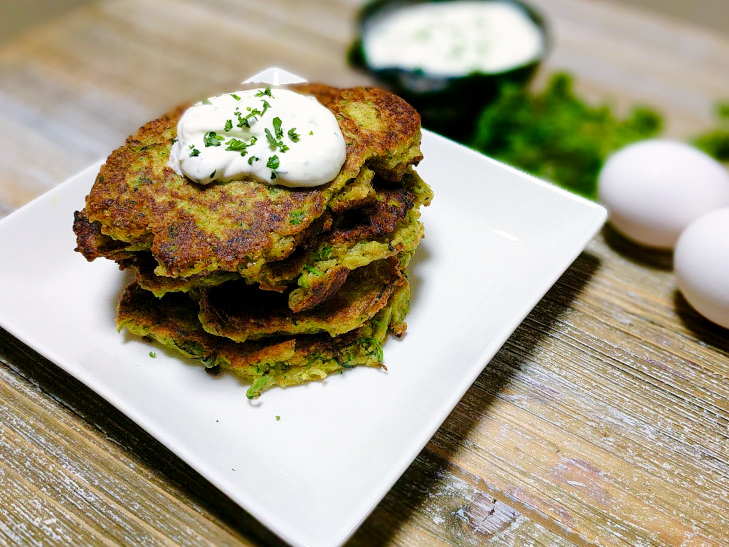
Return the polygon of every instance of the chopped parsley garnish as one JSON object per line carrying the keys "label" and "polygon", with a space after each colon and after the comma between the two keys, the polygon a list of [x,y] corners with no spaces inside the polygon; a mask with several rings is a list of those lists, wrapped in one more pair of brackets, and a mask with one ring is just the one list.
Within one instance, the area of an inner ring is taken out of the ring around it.
{"label": "chopped parsley garnish", "polygon": [[263,110],[260,110],[256,108],[248,107],[246,108],[249,113],[244,116],[237,108],[234,112],[238,120],[237,126],[241,128],[250,128],[251,126],[250,118],[255,118],[255,116],[262,116],[271,106],[266,100],[262,100]]}
{"label": "chopped parsley garnish", "polygon": [[232,93],[230,95],[235,99],[239,101],[242,99],[237,95]]}
{"label": "chopped parsley garnish", "polygon": [[267,167],[272,170],[271,177],[272,180],[277,178],[276,168],[277,170],[281,162],[280,161],[277,155],[271,155],[268,160],[266,166]]}
{"label": "chopped parsley garnish", "polygon": [[155,353],[151,351],[150,350],[149,355],[152,358],[156,358],[156,353]]}
{"label": "chopped parsley garnish", "polygon": [[280,118],[279,117],[275,117],[272,121],[275,132],[276,137],[280,139],[283,135],[283,131],[281,128],[282,122]]}
{"label": "chopped parsley garnish", "polygon": [[293,142],[298,142],[300,138],[300,137],[296,132],[295,128],[293,128],[288,131],[288,135],[289,139]]}
{"label": "chopped parsley garnish", "polygon": [[243,115],[237,108],[234,112],[238,120],[237,128],[238,127],[243,128],[245,127],[250,129],[250,125],[248,121],[248,118],[243,116]]}
{"label": "chopped parsley garnish", "polygon": [[224,139],[224,137],[212,131],[206,133],[203,140],[206,147],[216,146],[220,146],[221,143]]}
{"label": "chopped parsley garnish", "polygon": [[268,160],[266,166],[271,169],[276,169],[279,167],[280,163],[278,156],[274,155],[272,155]]}
{"label": "chopped parsley garnish", "polygon": [[209,178],[213,179],[214,178],[217,171],[218,170],[214,170],[210,175]]}
{"label": "chopped parsley garnish", "polygon": [[273,135],[267,127],[265,131],[267,139],[271,147],[276,148],[280,145],[279,144],[277,140]]}
{"label": "chopped parsley garnish", "polygon": [[257,92],[255,96],[258,97],[267,96],[272,97],[271,90],[271,88],[267,88],[264,90],[260,90],[262,91]]}
{"label": "chopped parsley garnish", "polygon": [[283,153],[289,150],[289,147],[285,144],[284,144],[282,139],[283,135],[282,122],[279,117],[275,117],[272,121],[274,131],[273,135],[268,128],[264,129],[269,143],[272,148],[277,148]]}
{"label": "chopped parsley garnish", "polygon": [[260,159],[259,157],[255,156],[250,156],[248,160],[248,164],[251,165],[255,161],[259,161]]}
{"label": "chopped parsley garnish", "polygon": [[246,150],[249,145],[243,141],[235,138],[231,138],[227,143],[225,150],[230,151],[240,152],[242,156],[246,154]]}
{"label": "chopped parsley garnish", "polygon": [[232,120],[228,119],[229,120],[226,120],[224,128],[225,131],[229,131],[232,129],[233,125]]}
{"label": "chopped parsley garnish", "polygon": [[200,152],[194,145],[190,145],[190,151],[191,149],[190,156],[193,157],[199,156]]}

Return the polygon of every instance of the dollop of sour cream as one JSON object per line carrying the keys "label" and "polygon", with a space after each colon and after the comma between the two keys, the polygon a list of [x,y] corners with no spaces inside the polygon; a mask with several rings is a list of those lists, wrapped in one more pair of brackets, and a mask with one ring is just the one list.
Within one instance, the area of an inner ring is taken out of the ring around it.
{"label": "dollop of sour cream", "polygon": [[263,182],[291,187],[313,187],[329,182],[336,177],[346,158],[346,144],[334,114],[313,97],[280,88],[259,88],[235,92],[209,98],[192,106],[182,116],[177,125],[177,139],[170,151],[169,166],[179,174],[186,176],[197,183],[206,184],[216,181],[227,181],[254,178]]}
{"label": "dollop of sour cream", "polygon": [[454,1],[450,2],[426,3],[400,8],[373,21],[363,36],[363,46],[364,54],[371,68],[398,68],[423,71],[429,74],[441,76],[458,76],[475,72],[488,73],[497,73],[527,64],[537,59],[545,49],[543,33],[524,11],[514,4],[505,2]]}

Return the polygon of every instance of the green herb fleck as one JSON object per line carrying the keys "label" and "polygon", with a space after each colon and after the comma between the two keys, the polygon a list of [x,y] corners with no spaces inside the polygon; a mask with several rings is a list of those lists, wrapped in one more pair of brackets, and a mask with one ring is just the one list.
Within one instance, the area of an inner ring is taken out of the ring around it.
{"label": "green herb fleck", "polygon": [[272,121],[275,132],[276,137],[280,139],[283,135],[283,131],[281,128],[282,124],[282,120],[278,117],[274,117]]}
{"label": "green herb fleck", "polygon": [[324,260],[328,259],[333,249],[331,245],[327,244],[323,244],[317,251],[316,256],[316,260]]}
{"label": "green herb fleck", "polygon": [[190,156],[190,157],[194,157],[199,156],[200,152],[194,145],[190,145],[190,151],[191,149]]}
{"label": "green herb fleck", "polygon": [[250,119],[256,116],[262,116],[263,114],[270,105],[265,101],[263,101],[264,105],[264,110],[262,111],[248,107],[247,108],[248,114],[244,116],[237,108],[234,113],[238,120],[237,126],[241,128],[250,128],[251,124]]}
{"label": "green herb fleck", "polygon": [[221,143],[224,139],[224,137],[212,131],[210,131],[205,134],[204,139],[204,143],[206,147],[216,146],[220,146]]}
{"label": "green herb fleck", "polygon": [[155,353],[151,351],[150,350],[149,355],[152,358],[156,358],[156,353]]}
{"label": "green herb fleck", "polygon": [[323,275],[323,272],[309,265],[305,265],[305,267],[306,271],[314,275]]}
{"label": "green herb fleck", "polygon": [[267,89],[261,90],[254,95],[257,97],[267,96],[272,97],[271,89],[269,86]]}
{"label": "green herb fleck", "polygon": [[305,215],[305,211],[297,210],[299,211],[294,211],[290,213],[290,224],[299,224],[303,219]]}
{"label": "green herb fleck", "polygon": [[384,353],[383,348],[380,342],[374,338],[360,338],[357,342],[361,343],[364,342],[368,343],[374,346],[376,350],[377,354],[378,361],[382,362],[384,358]]}
{"label": "green herb fleck", "polygon": [[244,128],[250,128],[250,125],[246,116],[245,118],[242,113],[238,110],[236,109],[234,112],[235,116],[237,117],[238,121],[237,127]]}
{"label": "green herb fleck", "polygon": [[280,165],[280,161],[277,155],[273,155],[269,157],[266,165],[271,171],[271,178],[272,180],[277,178],[277,175],[276,171]]}
{"label": "green herb fleck", "polygon": [[255,161],[259,161],[260,159],[259,157],[255,156],[250,156],[248,160],[248,164],[251,165]]}
{"label": "green herb fleck", "polygon": [[231,131],[233,126],[232,120],[228,119],[225,123],[224,129],[227,133],[227,131]]}
{"label": "green herb fleck", "polygon": [[231,93],[230,95],[236,100],[240,101],[241,99],[238,95]]}
{"label": "green herb fleck", "polygon": [[293,142],[298,142],[300,138],[300,137],[296,132],[295,128],[291,128],[288,132],[289,139]]}
{"label": "green herb fleck", "polygon": [[240,152],[245,156],[246,149],[249,145],[243,141],[235,138],[231,138],[227,143],[225,150],[230,151]]}
{"label": "green herb fleck", "polygon": [[276,415],[275,417],[276,421],[280,421],[281,418],[280,415]]}
{"label": "green herb fleck", "polygon": [[266,136],[269,143],[271,147],[276,148],[278,147],[278,142],[268,128],[266,128],[265,131]]}
{"label": "green herb fleck", "polygon": [[280,165],[280,160],[277,155],[274,155],[270,156],[267,162],[266,167],[270,168],[271,169],[277,169]]}
{"label": "green herb fleck", "polygon": [[266,128],[265,133],[270,146],[275,149],[277,148],[283,153],[289,150],[288,146],[284,144],[282,138],[284,133],[282,127],[282,122],[279,117],[275,117],[272,121],[274,131],[273,135],[270,130]]}

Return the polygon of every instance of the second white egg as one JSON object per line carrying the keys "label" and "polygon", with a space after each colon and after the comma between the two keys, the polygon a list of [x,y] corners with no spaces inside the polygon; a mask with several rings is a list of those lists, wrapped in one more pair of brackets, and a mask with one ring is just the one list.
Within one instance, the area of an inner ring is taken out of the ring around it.
{"label": "second white egg", "polygon": [[715,209],[729,206],[729,173],[721,164],[706,154],[691,146],[677,141],[653,139],[629,145],[608,158],[599,175],[598,184],[599,199],[608,210],[610,222],[615,229],[630,239],[642,245],[656,248],[671,249],[686,226],[704,214]]}
{"label": "second white egg", "polygon": [[674,264],[678,287],[691,306],[704,316],[715,323],[729,329],[729,207],[710,212],[691,223],[682,233],[675,247]]}

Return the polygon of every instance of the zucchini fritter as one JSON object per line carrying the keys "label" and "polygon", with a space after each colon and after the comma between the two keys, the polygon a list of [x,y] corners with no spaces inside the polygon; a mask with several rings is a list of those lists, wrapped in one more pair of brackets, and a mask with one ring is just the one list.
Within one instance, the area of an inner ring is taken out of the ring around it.
{"label": "zucchini fritter", "polygon": [[[100,233],[127,244],[135,250],[150,250],[157,263],[155,274],[170,277],[186,277],[214,271],[231,271],[253,281],[266,262],[282,260],[291,254],[305,236],[307,228],[324,213],[326,206],[365,166],[385,180],[400,181],[409,166],[421,161],[419,116],[407,103],[392,94],[373,88],[338,89],[312,84],[295,87],[299,92],[312,94],[335,114],[347,144],[347,156],[341,171],[332,182],[315,188],[292,189],[273,186],[254,180],[242,180],[204,186],[193,183],[167,166],[170,148],[176,136],[176,124],[184,110],[179,108],[145,125],[108,158],[87,198],[83,216]],[[98,248],[88,246],[89,238],[79,238],[79,250],[89,259],[102,255]]]}
{"label": "zucchini fritter", "polygon": [[228,283],[201,292],[199,318],[206,332],[241,342],[251,339],[287,334],[312,334],[325,332],[332,336],[340,335],[360,327],[386,306],[393,292],[407,282],[396,257],[384,260],[377,261],[356,270],[348,277],[345,283],[320,305],[308,311],[294,313],[288,307],[286,295],[268,291],[263,291],[241,282]]}
{"label": "zucchini fritter", "polygon": [[251,399],[270,387],[296,385],[356,366],[383,367],[382,344],[390,332],[400,337],[406,330],[405,316],[409,307],[409,288],[405,270],[424,233],[419,209],[430,204],[433,191],[413,170],[420,160],[420,117],[405,101],[385,91],[372,88],[339,89],[317,84],[301,84],[290,88],[314,97],[335,115],[346,143],[346,160],[333,181],[314,188],[289,188],[247,179],[201,185],[181,175],[167,165],[184,105],[145,125],[106,159],[87,198],[84,210],[75,212],[73,226],[79,251],[90,261],[101,256],[116,261],[122,269],[133,268],[137,277],[121,296],[117,312],[117,326],[199,360],[209,369],[225,368],[251,384],[247,394]]}
{"label": "zucchini fritter", "polygon": [[362,326],[343,335],[332,337],[327,334],[273,337],[241,343],[206,333],[197,319],[198,306],[186,294],[172,293],[160,299],[133,283],[124,292],[118,306],[117,321],[119,327],[141,337],[151,337],[164,346],[175,350],[188,357],[199,360],[208,370],[217,367],[233,371],[245,382],[251,384],[247,392],[248,398],[257,398],[264,390],[277,385],[283,387],[297,385],[314,380],[320,380],[331,374],[356,366],[384,368],[382,348],[388,329],[397,332],[403,329],[403,319],[409,305],[407,283],[398,287],[384,309]]}

